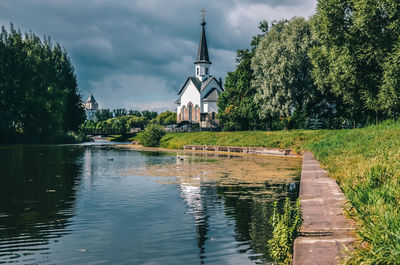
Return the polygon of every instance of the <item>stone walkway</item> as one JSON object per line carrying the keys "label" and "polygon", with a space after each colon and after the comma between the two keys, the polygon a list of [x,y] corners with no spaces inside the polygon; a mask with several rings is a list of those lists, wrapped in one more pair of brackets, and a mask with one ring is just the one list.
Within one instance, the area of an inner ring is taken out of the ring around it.
{"label": "stone walkway", "polygon": [[355,242],[354,233],[354,226],[351,220],[344,216],[343,208],[346,200],[341,190],[335,181],[327,176],[327,172],[321,168],[319,163],[310,152],[305,152],[303,162],[300,185],[300,199],[304,221],[301,228],[301,235],[295,240],[294,247],[294,265],[322,265],[339,264],[346,253],[342,251],[347,248],[351,249],[351,245]]}

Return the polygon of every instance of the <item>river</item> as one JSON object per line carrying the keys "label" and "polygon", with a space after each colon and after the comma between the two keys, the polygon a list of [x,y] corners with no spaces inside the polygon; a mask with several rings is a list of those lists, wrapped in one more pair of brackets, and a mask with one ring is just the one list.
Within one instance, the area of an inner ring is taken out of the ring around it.
{"label": "river", "polygon": [[267,242],[271,235],[271,227],[268,221],[271,214],[271,207],[274,200],[283,201],[287,196],[293,200],[297,199],[301,159],[250,155],[244,156],[232,156],[215,154],[133,150],[129,145],[115,145],[104,141],[89,144],[40,146],[26,145],[0,146],[0,264],[225,264],[268,264],[270,260],[268,253]]}

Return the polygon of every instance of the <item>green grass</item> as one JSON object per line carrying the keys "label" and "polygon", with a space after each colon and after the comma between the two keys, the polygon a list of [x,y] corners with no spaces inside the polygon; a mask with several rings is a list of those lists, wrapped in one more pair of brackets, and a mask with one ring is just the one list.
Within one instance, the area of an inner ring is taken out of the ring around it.
{"label": "green grass", "polygon": [[240,132],[219,132],[173,133],[168,134],[161,140],[161,147],[168,148],[181,148],[185,145],[193,144],[206,145],[246,146],[277,148],[290,148],[296,151],[310,150],[329,172],[331,177],[337,180],[350,202],[348,212],[356,221],[358,235],[361,241],[346,264],[400,264],[400,122],[389,121],[379,125],[370,126],[362,129],[306,131],[301,130],[291,131],[265,132],[258,131]]}
{"label": "green grass", "polygon": [[318,139],[326,133],[326,131],[314,131],[296,130],[294,131],[283,131],[275,132],[253,131],[225,132],[205,132],[183,133],[168,133],[161,141],[161,147],[175,149],[179,149],[186,145],[209,145],[232,146],[270,147],[271,148],[300,148],[302,143]]}

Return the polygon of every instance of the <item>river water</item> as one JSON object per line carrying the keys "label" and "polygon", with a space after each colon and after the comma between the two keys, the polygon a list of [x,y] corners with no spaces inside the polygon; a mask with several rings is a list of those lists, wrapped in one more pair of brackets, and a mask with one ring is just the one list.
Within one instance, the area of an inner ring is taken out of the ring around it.
{"label": "river water", "polygon": [[274,200],[282,201],[288,196],[294,201],[298,195],[298,182],[301,160],[294,158],[274,158],[263,156],[229,156],[216,154],[137,151],[128,146],[118,146],[98,142],[82,145],[26,146],[0,146],[0,264],[200,264],[268,264],[270,260],[268,253],[267,242],[271,235],[271,227],[268,222],[271,212],[271,205]]}

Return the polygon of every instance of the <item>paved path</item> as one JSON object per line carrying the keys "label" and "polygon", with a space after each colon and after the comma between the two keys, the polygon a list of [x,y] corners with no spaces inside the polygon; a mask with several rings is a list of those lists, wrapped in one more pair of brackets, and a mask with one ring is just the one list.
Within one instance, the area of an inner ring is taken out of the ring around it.
{"label": "paved path", "polygon": [[351,245],[354,241],[354,227],[352,221],[344,216],[343,209],[346,200],[341,190],[335,181],[327,176],[327,172],[321,168],[319,163],[310,152],[305,152],[304,157],[300,185],[300,199],[304,221],[301,228],[301,235],[295,240],[294,247],[294,265],[329,265],[338,264],[345,254],[342,250],[347,248],[351,249]]}

